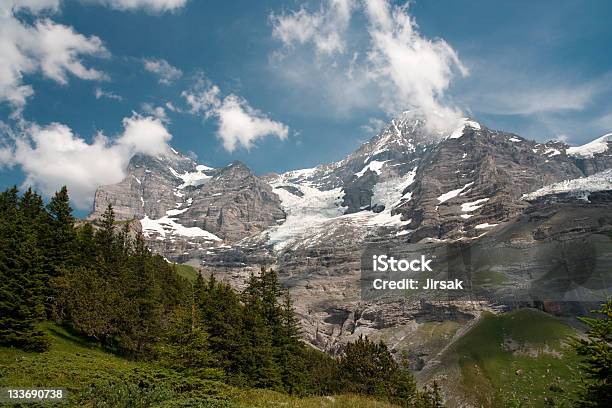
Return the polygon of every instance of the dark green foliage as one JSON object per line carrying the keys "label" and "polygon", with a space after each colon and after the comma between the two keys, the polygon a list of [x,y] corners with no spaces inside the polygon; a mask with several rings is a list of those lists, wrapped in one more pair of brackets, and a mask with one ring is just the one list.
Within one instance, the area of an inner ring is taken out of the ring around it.
{"label": "dark green foliage", "polygon": [[384,343],[375,343],[361,336],[353,343],[348,343],[339,362],[340,370],[343,377],[343,385],[348,391],[368,395],[389,397],[392,401],[408,405],[416,394],[416,386],[411,374],[407,370],[402,370],[394,359]]}
{"label": "dark green foliage", "polygon": [[612,399],[612,300],[606,303],[596,312],[601,316],[594,318],[581,318],[582,321],[588,325],[589,329],[587,338],[576,339],[573,345],[578,355],[584,357],[581,366],[584,373],[584,387],[576,402],[576,406],[583,407],[608,407]]}
{"label": "dark green foliage", "polygon": [[57,269],[73,265],[76,253],[75,249],[76,239],[76,234],[74,226],[74,218],[72,215],[72,209],[70,206],[67,188],[65,186],[53,196],[47,206],[49,218],[49,227],[46,254],[52,269],[48,272],[53,276],[58,276]]}
{"label": "dark green foliage", "polygon": [[146,248],[143,237],[139,234],[132,238],[128,227],[116,231],[114,224],[114,213],[110,205],[104,215],[99,229],[94,232],[91,226],[83,225],[76,235],[76,246],[81,251],[76,258],[77,266],[62,268],[60,274],[52,280],[52,285],[58,294],[55,304],[55,318],[60,322],[108,347],[115,349],[125,355],[135,358],[151,358],[166,329],[163,324],[184,302],[180,295],[187,291],[188,283],[176,275],[170,265],[158,255],[154,255]]}
{"label": "dark green foliage", "polygon": [[14,187],[0,194],[0,344],[20,347],[27,350],[41,351],[47,349],[47,342],[43,334],[36,329],[36,325],[44,316],[45,275],[43,254],[40,247],[41,236],[38,231],[45,219],[41,215],[44,211],[41,198],[30,190],[20,200],[17,189]]}

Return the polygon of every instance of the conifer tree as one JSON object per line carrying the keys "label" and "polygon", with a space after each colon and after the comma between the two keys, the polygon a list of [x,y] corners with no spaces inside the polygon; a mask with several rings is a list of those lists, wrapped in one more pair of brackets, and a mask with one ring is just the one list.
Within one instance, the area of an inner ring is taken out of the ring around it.
{"label": "conifer tree", "polygon": [[97,251],[94,235],[94,230],[90,222],[86,222],[77,230],[77,264],[83,266],[88,266],[93,268],[96,261]]}
{"label": "conifer tree", "polygon": [[117,274],[113,269],[117,256],[117,241],[115,233],[115,215],[111,204],[108,205],[100,220],[99,228],[96,232],[95,237],[102,263],[105,267],[108,274]]}
{"label": "conifer tree", "polygon": [[52,269],[49,273],[53,276],[57,276],[57,269],[73,265],[75,253],[75,243],[76,235],[74,225],[75,220],[72,214],[72,209],[70,206],[68,192],[66,186],[63,186],[51,199],[47,207],[50,216],[49,245],[46,249]]}
{"label": "conifer tree", "polygon": [[[29,214],[30,210],[21,209],[18,204],[18,190],[14,187],[0,194],[0,344],[20,347],[29,350],[45,350],[48,346],[46,338],[36,327],[43,314],[42,294],[43,290],[43,259],[39,248],[36,234],[32,227],[32,223],[25,214]],[[30,194],[26,201],[31,204],[32,198]]]}
{"label": "conifer tree", "polygon": [[[201,292],[195,292],[195,297],[199,307],[202,323],[209,335],[210,350],[223,369],[230,375],[236,375],[240,371],[239,350],[244,341],[242,308],[237,295],[231,287],[224,283],[218,282],[212,275],[202,287]],[[201,286],[196,280],[196,289]]]}
{"label": "conifer tree", "polygon": [[596,317],[585,317],[580,319],[590,327],[586,338],[576,339],[573,345],[576,351],[583,359],[581,367],[584,373],[584,386],[575,403],[580,407],[608,407],[612,398],[612,299],[601,306],[599,310],[594,312],[600,315]]}
{"label": "conifer tree", "polygon": [[[143,355],[153,344],[159,334],[160,312],[159,289],[156,285],[151,256],[145,245],[143,236],[139,233],[136,238],[134,245],[134,252],[131,258],[131,265],[127,270],[130,288],[127,297],[130,301],[133,314],[127,317],[129,330],[134,341],[134,352],[138,355]],[[128,243],[127,232],[123,231],[124,236],[121,240]],[[127,255],[130,250],[124,250]]]}
{"label": "conifer tree", "polygon": [[398,364],[393,358],[387,347],[383,342],[375,343],[361,335],[355,342],[347,344],[339,362],[339,366],[343,380],[343,388],[351,392],[388,398],[392,402],[407,406],[413,403],[417,395],[416,386],[411,374],[407,371],[401,369]]}

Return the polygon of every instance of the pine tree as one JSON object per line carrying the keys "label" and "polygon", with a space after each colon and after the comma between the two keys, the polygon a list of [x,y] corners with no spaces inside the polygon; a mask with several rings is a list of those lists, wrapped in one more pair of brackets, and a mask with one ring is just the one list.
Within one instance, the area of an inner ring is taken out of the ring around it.
{"label": "pine tree", "polygon": [[274,335],[277,346],[275,359],[281,371],[281,375],[285,390],[291,394],[298,394],[302,395],[306,394],[308,390],[307,379],[306,353],[305,346],[300,339],[300,335],[301,329],[293,308],[293,303],[288,290],[284,290],[283,302],[280,311],[280,328]]}
{"label": "pine tree", "polygon": [[583,357],[581,368],[584,373],[584,386],[576,402],[576,406],[583,407],[608,407],[612,399],[612,299],[601,306],[600,310],[594,312],[600,314],[599,318],[585,317],[580,319],[590,327],[586,339],[576,339],[573,345],[578,355]]}
{"label": "pine tree", "polygon": [[[18,190],[14,187],[0,194],[0,344],[19,347],[29,350],[45,350],[48,346],[47,338],[35,327],[43,314],[42,296],[44,287],[42,282],[43,272],[42,267],[44,263],[38,244],[37,234],[29,217],[30,211],[18,206]],[[33,197],[29,194],[26,200],[28,205],[33,201]]]}
{"label": "pine tree", "polygon": [[117,242],[115,232],[115,215],[111,204],[108,205],[99,222],[99,228],[96,232],[95,236],[102,260],[106,265],[110,265],[115,261],[116,257]]}
{"label": "pine tree", "polygon": [[94,230],[90,222],[86,222],[77,230],[77,259],[76,261],[77,265],[93,267],[96,261],[97,252],[97,248],[94,236]]}
{"label": "pine tree", "polygon": [[204,285],[196,281],[196,291],[194,295],[199,309],[203,327],[205,327],[209,335],[208,341],[210,349],[215,359],[229,375],[237,375],[240,370],[239,350],[244,342],[242,306],[237,295],[232,288],[225,284],[217,281],[212,275]]}
{"label": "pine tree", "polygon": [[412,404],[417,396],[415,381],[409,371],[403,370],[393,358],[387,347],[383,342],[375,343],[361,336],[355,342],[346,344],[344,352],[339,361],[339,366],[343,382],[343,389],[352,392],[369,395],[384,397],[395,403],[405,406]]}
{"label": "pine tree", "polygon": [[[133,314],[127,317],[128,321],[128,329],[134,342],[134,354],[143,356],[151,347],[159,335],[161,311],[159,289],[155,281],[155,275],[152,267],[151,256],[145,245],[143,235],[138,233],[134,245],[134,251],[128,271],[128,277],[131,286],[127,297],[130,301]],[[127,242],[128,238],[120,238]],[[126,249],[125,255],[130,254]]]}
{"label": "pine tree", "polygon": [[70,206],[68,192],[65,185],[52,197],[47,207],[50,217],[50,241],[49,243],[50,247],[46,248],[47,254],[50,260],[51,267],[54,269],[49,272],[53,276],[57,276],[57,269],[70,266],[74,264],[76,235],[74,225],[75,220],[72,214],[72,209]]}

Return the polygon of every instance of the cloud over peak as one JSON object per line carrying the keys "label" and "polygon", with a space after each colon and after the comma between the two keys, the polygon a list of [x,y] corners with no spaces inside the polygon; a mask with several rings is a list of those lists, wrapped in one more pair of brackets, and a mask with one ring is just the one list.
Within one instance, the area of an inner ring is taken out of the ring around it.
{"label": "cloud over peak", "polygon": [[[461,111],[450,104],[446,97],[446,91],[455,77],[468,75],[468,71],[459,58],[455,50],[443,39],[428,39],[421,34],[415,21],[409,13],[408,5],[394,6],[387,0],[328,0],[323,7],[310,12],[303,8],[291,13],[270,16],[273,25],[272,36],[283,44],[282,57],[290,53],[294,58],[279,58],[273,61],[284,78],[298,86],[311,87],[313,82],[319,84],[318,89],[327,94],[321,99],[340,111],[346,111],[352,107],[365,109],[380,108],[391,115],[410,109],[422,111],[426,116],[431,130],[442,131],[455,126],[461,115]],[[364,26],[360,20],[352,18],[357,12],[368,23]],[[314,51],[318,58],[308,58],[309,49]],[[347,34],[350,29],[353,34],[351,43]],[[301,66],[296,67],[295,60],[299,60]],[[359,21],[351,26],[353,20]],[[297,68],[301,75],[295,74]]]}
{"label": "cloud over peak", "polygon": [[137,153],[156,155],[167,153],[171,136],[159,119],[134,115],[123,119],[123,132],[115,137],[110,138],[101,133],[96,134],[91,144],[73,132],[68,126],[58,123],[52,123],[46,126],[31,124],[14,137],[13,145],[9,147],[5,146],[0,153],[0,164],[20,166],[26,177],[23,184],[35,187],[48,197],[65,184],[69,188],[74,205],[80,209],[86,209],[91,206],[96,188],[100,185],[119,183],[125,176],[125,171],[131,157]]}

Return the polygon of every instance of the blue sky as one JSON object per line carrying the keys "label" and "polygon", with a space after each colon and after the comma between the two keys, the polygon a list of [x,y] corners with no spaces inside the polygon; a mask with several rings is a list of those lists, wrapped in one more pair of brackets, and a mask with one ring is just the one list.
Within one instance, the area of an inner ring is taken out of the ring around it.
{"label": "blue sky", "polygon": [[[459,114],[472,116],[491,128],[503,129],[540,141],[559,138],[578,145],[612,130],[612,26],[610,1],[439,1],[387,2],[383,0],[333,0],[320,2],[266,1],[125,0],[12,0],[0,8],[0,42],[23,45],[22,53],[32,61],[19,61],[19,52],[0,55],[0,113],[0,183],[5,186],[27,182],[47,194],[66,182],[79,196],[77,207],[86,209],[91,200],[92,184],[116,180],[121,171],[99,178],[103,163],[81,169],[76,164],[109,154],[109,166],[124,166],[126,153],[140,150],[137,132],[149,129],[155,136],[151,143],[168,144],[210,166],[222,166],[234,160],[244,160],[257,174],[305,167],[340,159],[374,134],[377,128],[396,113],[409,108],[443,111],[446,118]],[[56,145],[42,149],[46,139],[76,149],[66,156]],[[93,150],[89,146],[100,131],[108,138]],[[50,165],[51,160],[72,162],[72,166]],[[137,122],[156,115],[152,123]],[[47,30],[33,28],[45,21]],[[15,94],[26,96],[16,102]]]}

